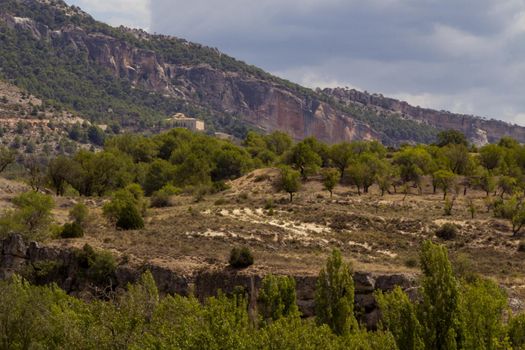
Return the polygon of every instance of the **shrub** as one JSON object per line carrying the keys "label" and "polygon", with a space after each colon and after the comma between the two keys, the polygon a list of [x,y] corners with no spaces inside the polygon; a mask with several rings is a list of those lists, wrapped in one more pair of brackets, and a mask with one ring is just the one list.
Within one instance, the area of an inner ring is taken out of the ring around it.
{"label": "shrub", "polygon": [[49,233],[49,229],[52,219],[51,211],[54,206],[54,200],[49,196],[38,192],[30,191],[13,198],[13,203],[16,207],[16,209],[8,212],[0,218],[0,236],[8,234],[15,231],[20,233],[29,239],[42,239],[47,237]]}
{"label": "shrub", "polygon": [[457,226],[451,223],[444,223],[436,232],[436,236],[444,240],[451,240],[455,238],[457,236],[458,230]]}
{"label": "shrub", "polygon": [[164,192],[160,191],[155,191],[151,197],[150,202],[150,206],[156,208],[168,207],[171,206],[170,195]]}
{"label": "shrub", "polygon": [[231,250],[229,262],[230,265],[235,268],[245,268],[252,265],[254,263],[254,259],[253,255],[248,247],[244,247],[240,248],[236,247]]}
{"label": "shrub", "polygon": [[107,218],[115,223],[117,228],[128,230],[129,229],[139,229],[144,227],[144,222],[142,218],[143,213],[145,210],[145,203],[141,189],[135,185],[130,185],[124,189],[117,191],[114,193],[110,202],[103,206],[103,210],[104,214]]}
{"label": "shrub", "polygon": [[525,241],[523,240],[519,242],[517,250],[520,252],[525,252]]}
{"label": "shrub", "polygon": [[122,207],[118,215],[116,223],[116,227],[125,230],[129,230],[140,229],[144,228],[144,221],[139,211],[136,206],[131,203],[127,203],[124,207]]}
{"label": "shrub", "polygon": [[63,238],[76,238],[83,237],[84,233],[84,231],[82,227],[77,221],[73,221],[72,223],[67,223],[63,225],[60,236]]}
{"label": "shrub", "polygon": [[102,251],[97,251],[87,244],[82,249],[77,251],[76,255],[80,267],[84,269],[85,277],[98,284],[103,284],[112,283],[115,274],[116,266],[115,260],[110,253]]}
{"label": "shrub", "polygon": [[69,212],[69,216],[71,220],[72,220],[80,226],[83,226],[86,220],[89,213],[88,208],[82,203],[77,203]]}

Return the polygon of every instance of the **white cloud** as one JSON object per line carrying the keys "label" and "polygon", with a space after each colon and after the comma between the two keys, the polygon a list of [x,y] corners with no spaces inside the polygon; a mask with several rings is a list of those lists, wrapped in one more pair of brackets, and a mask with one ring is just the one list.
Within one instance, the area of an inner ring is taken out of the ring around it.
{"label": "white cloud", "polygon": [[151,5],[150,0],[66,0],[69,4],[78,6],[98,19],[115,26],[124,25],[129,27],[140,28],[147,30],[151,29]]}

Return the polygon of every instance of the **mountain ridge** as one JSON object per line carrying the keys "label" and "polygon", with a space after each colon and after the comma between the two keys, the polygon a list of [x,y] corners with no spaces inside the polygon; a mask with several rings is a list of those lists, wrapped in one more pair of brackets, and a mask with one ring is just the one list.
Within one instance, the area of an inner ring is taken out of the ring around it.
{"label": "mountain ridge", "polygon": [[418,118],[364,104],[326,91],[315,91],[274,76],[258,68],[237,60],[215,49],[174,37],[121,27],[115,28],[97,21],[76,7],[71,7],[59,0],[6,0],[0,7],[0,33],[3,43],[0,47],[0,65],[3,78],[12,82],[51,104],[57,104],[78,112],[95,122],[116,122],[133,131],[155,131],[167,116],[176,112],[182,112],[206,120],[210,130],[226,131],[241,138],[250,128],[266,132],[277,130],[285,131],[298,140],[312,135],[328,143],[344,141],[375,139],[390,145],[432,142],[439,131],[448,128],[467,130],[467,137],[478,143],[498,139],[513,132],[520,142],[525,142],[525,128],[517,127],[524,132],[516,132],[504,122],[497,122],[481,130],[489,136],[479,140],[475,119],[453,120],[445,125],[427,118]]}

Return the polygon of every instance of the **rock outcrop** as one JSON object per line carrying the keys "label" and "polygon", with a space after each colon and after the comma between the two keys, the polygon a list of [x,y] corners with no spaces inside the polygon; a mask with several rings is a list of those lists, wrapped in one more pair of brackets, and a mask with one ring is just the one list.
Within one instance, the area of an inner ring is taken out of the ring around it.
{"label": "rock outcrop", "polygon": [[336,88],[332,89],[323,89],[323,93],[334,98],[341,103],[349,105],[357,104],[371,108],[383,113],[388,113],[400,115],[405,118],[424,123],[442,129],[454,129],[462,132],[473,142],[478,145],[483,145],[487,143],[494,143],[504,136],[509,136],[517,140],[522,143],[525,143],[525,128],[517,125],[507,123],[493,119],[487,119],[470,115],[452,113],[447,111],[439,111],[420,107],[413,106],[404,101],[386,97],[379,94],[371,94],[353,89]]}
{"label": "rock outcrop", "polygon": [[[55,282],[68,293],[83,296],[86,292],[103,291],[93,287],[94,282],[81,277],[82,262],[77,249],[50,247],[34,242],[26,243],[20,235],[13,235],[0,241],[0,279],[5,279],[15,274],[21,274],[25,276],[31,272],[44,266],[60,266],[59,269],[45,271],[46,275],[40,273],[32,282],[42,284]],[[133,266],[124,263],[117,266],[114,274],[115,280],[111,288],[116,291],[137,280],[143,272],[148,270],[152,273],[161,294],[195,295],[201,301],[220,292],[232,293],[241,286],[250,296],[250,300],[257,300],[257,295],[264,275],[250,270],[238,270],[223,266],[198,271],[185,275],[167,268],[155,265]],[[407,291],[415,287],[415,276],[406,274],[380,274],[357,271],[354,275],[356,309],[361,320],[371,328],[375,327],[379,316],[374,294],[376,290],[388,291],[399,285]],[[313,275],[295,275],[298,305],[304,317],[314,316],[314,299],[317,277]]]}

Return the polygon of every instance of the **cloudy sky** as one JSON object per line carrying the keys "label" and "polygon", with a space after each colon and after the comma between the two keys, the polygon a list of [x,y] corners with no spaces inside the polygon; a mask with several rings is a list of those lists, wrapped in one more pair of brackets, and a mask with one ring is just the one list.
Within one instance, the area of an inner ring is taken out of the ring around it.
{"label": "cloudy sky", "polygon": [[98,19],[114,25],[122,24],[146,29],[151,32],[170,34],[217,48],[226,53],[288,79],[310,87],[346,86],[403,99],[417,105],[501,119],[525,125],[525,1],[517,0],[65,0],[71,4],[78,5]]}

